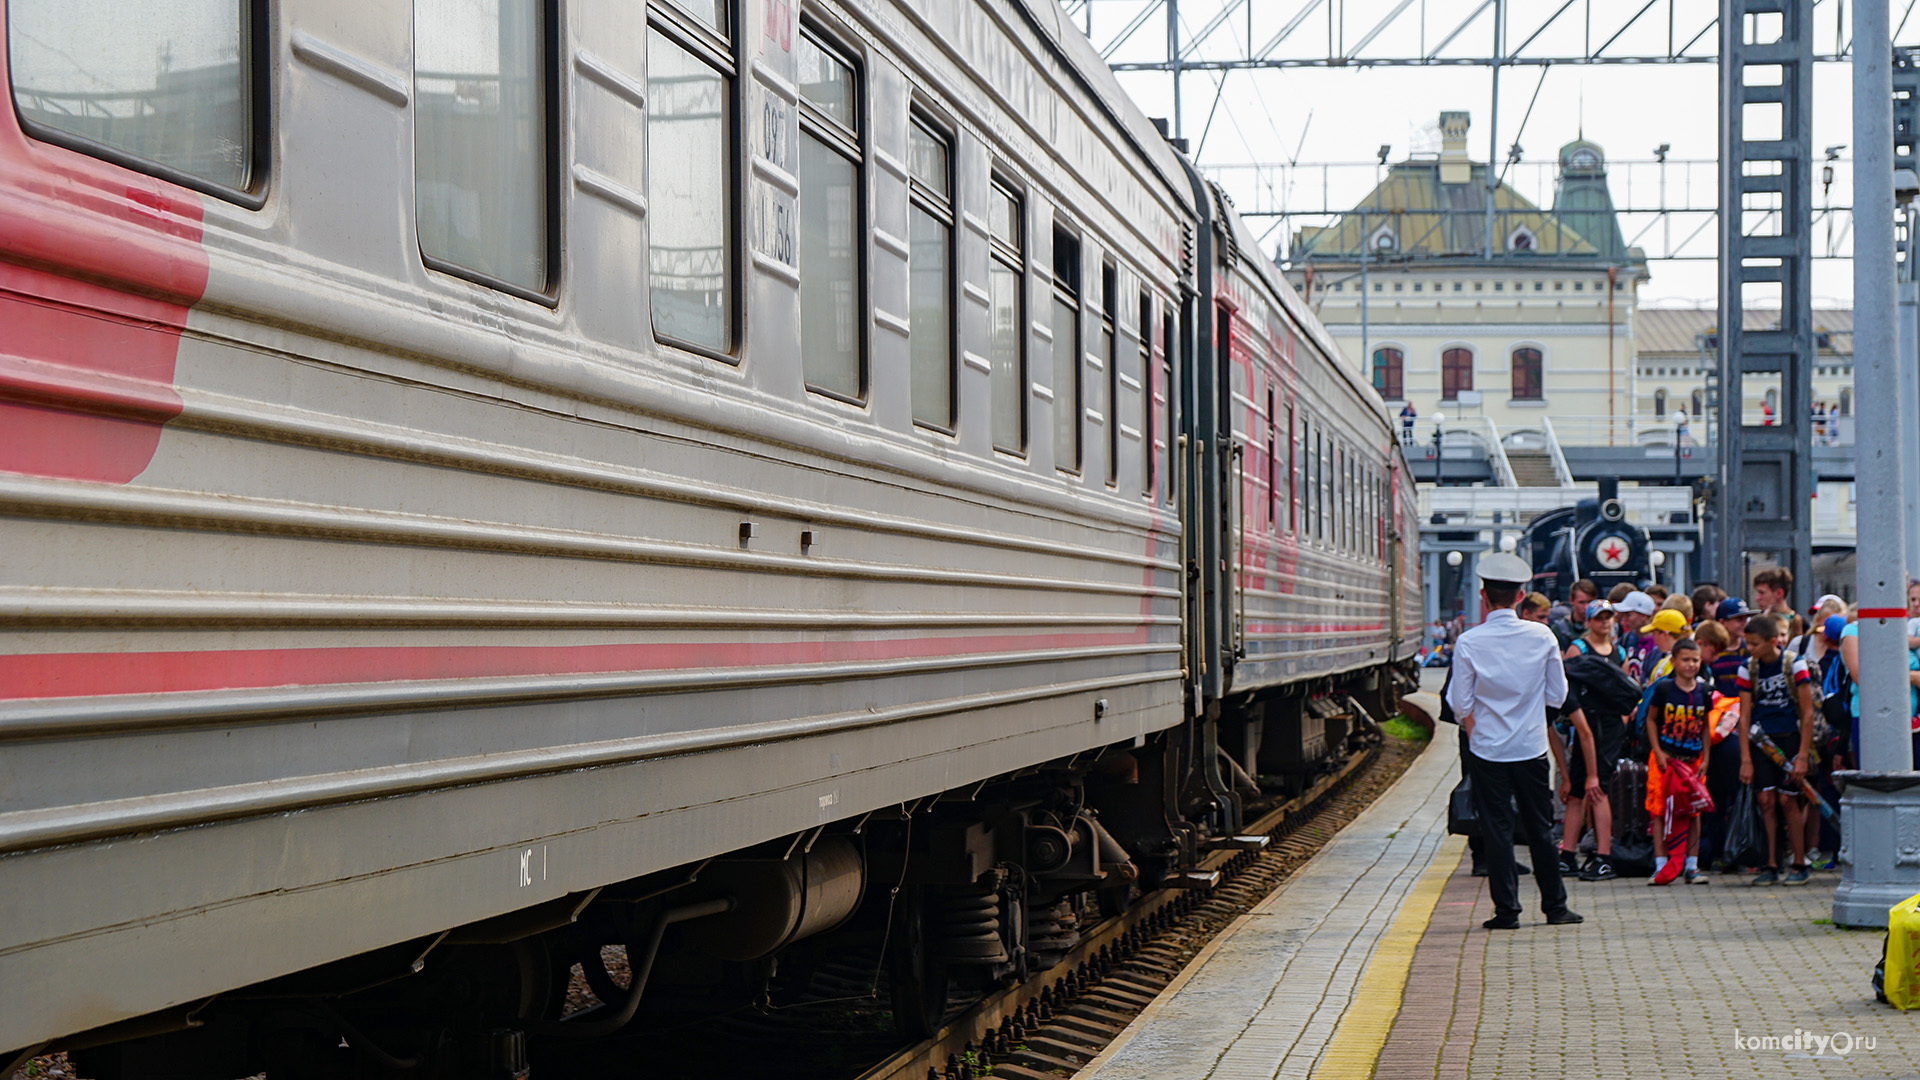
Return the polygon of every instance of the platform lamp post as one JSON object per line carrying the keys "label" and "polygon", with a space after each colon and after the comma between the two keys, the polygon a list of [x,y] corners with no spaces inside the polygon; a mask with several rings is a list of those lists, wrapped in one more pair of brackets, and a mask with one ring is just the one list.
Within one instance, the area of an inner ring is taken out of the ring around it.
{"label": "platform lamp post", "polygon": [[1920,773],[1914,772],[1906,666],[1905,551],[1902,460],[1900,430],[1918,419],[1901,415],[1893,185],[1892,61],[1888,4],[1863,1],[1853,11],[1854,205],[1855,379],[1859,429],[1872,437],[1856,441],[1857,516],[1858,666],[1860,769],[1836,775],[1846,788],[1842,801],[1842,878],[1833,896],[1833,920],[1839,925],[1885,927],[1889,908],[1920,891],[1920,866],[1900,852],[1900,822],[1920,812]]}

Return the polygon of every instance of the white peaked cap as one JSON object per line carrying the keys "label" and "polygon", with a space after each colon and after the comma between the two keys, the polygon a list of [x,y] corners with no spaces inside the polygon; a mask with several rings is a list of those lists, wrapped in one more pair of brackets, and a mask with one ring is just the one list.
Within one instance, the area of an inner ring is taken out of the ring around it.
{"label": "white peaked cap", "polygon": [[1524,584],[1530,582],[1533,575],[1527,563],[1516,555],[1505,553],[1493,553],[1482,556],[1478,561],[1477,570],[1480,581],[1516,584]]}

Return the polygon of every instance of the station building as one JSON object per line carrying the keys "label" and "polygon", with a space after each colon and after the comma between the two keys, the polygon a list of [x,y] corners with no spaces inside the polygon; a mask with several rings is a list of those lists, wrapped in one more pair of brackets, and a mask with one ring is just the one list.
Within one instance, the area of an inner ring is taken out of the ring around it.
{"label": "station building", "polygon": [[[1617,478],[1629,518],[1647,529],[1661,564],[1654,575],[1673,589],[1700,580],[1707,514],[1693,483],[1714,473],[1714,310],[1641,307],[1639,294],[1650,278],[1646,253],[1625,241],[1610,190],[1605,149],[1581,137],[1560,147],[1551,206],[1540,206],[1487,170],[1468,153],[1469,113],[1440,114],[1441,150],[1394,163],[1371,192],[1328,225],[1299,228],[1291,237],[1289,276],[1345,352],[1397,414],[1409,403],[1418,416],[1404,439],[1420,489],[1429,621],[1476,616],[1472,569],[1479,553],[1497,549],[1537,514],[1593,496],[1600,478]],[[1831,415],[1816,446],[1816,550],[1835,553],[1852,550],[1852,312],[1816,311],[1820,351],[1814,393]],[[1751,424],[1779,405],[1759,388],[1743,406]],[[1747,326],[1767,327],[1777,312],[1748,311]]]}

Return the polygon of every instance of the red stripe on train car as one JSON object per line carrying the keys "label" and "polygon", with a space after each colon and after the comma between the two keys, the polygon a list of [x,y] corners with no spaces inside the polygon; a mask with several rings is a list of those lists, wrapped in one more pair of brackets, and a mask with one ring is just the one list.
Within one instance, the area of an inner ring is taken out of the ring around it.
{"label": "red stripe on train car", "polygon": [[52,653],[0,655],[0,700],[242,689],[439,679],[581,674],[877,661],[1045,649],[1082,648],[1145,643],[1145,628],[1120,633],[1077,635],[997,635],[974,637],[882,639],[842,641],[625,643],[569,646],[397,646],[116,653]]}
{"label": "red stripe on train car", "polygon": [[[173,382],[178,346],[189,308],[204,294],[210,269],[202,240],[202,198],[194,192],[89,156],[28,138],[10,113],[0,120],[0,328],[0,471],[124,484],[145,469],[156,452],[162,425],[182,410]],[[10,85],[4,50],[0,49],[0,86]]]}

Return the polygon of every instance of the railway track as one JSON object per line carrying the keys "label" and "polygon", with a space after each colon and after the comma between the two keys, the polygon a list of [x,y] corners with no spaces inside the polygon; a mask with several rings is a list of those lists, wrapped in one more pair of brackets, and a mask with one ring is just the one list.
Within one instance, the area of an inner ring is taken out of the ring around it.
{"label": "railway track", "polygon": [[1126,912],[1082,932],[1082,942],[1058,963],[1013,987],[997,991],[948,1021],[934,1037],[895,1053],[859,1074],[858,1080],[967,1080],[986,1075],[1026,1080],[1072,1075],[1118,1034],[1176,976],[1202,947],[1234,918],[1252,908],[1406,770],[1422,747],[1391,741],[1362,752],[1298,797],[1271,808],[1242,833],[1270,838],[1264,850],[1215,850],[1199,868],[1220,875],[1212,889],[1162,889],[1144,896]]}

